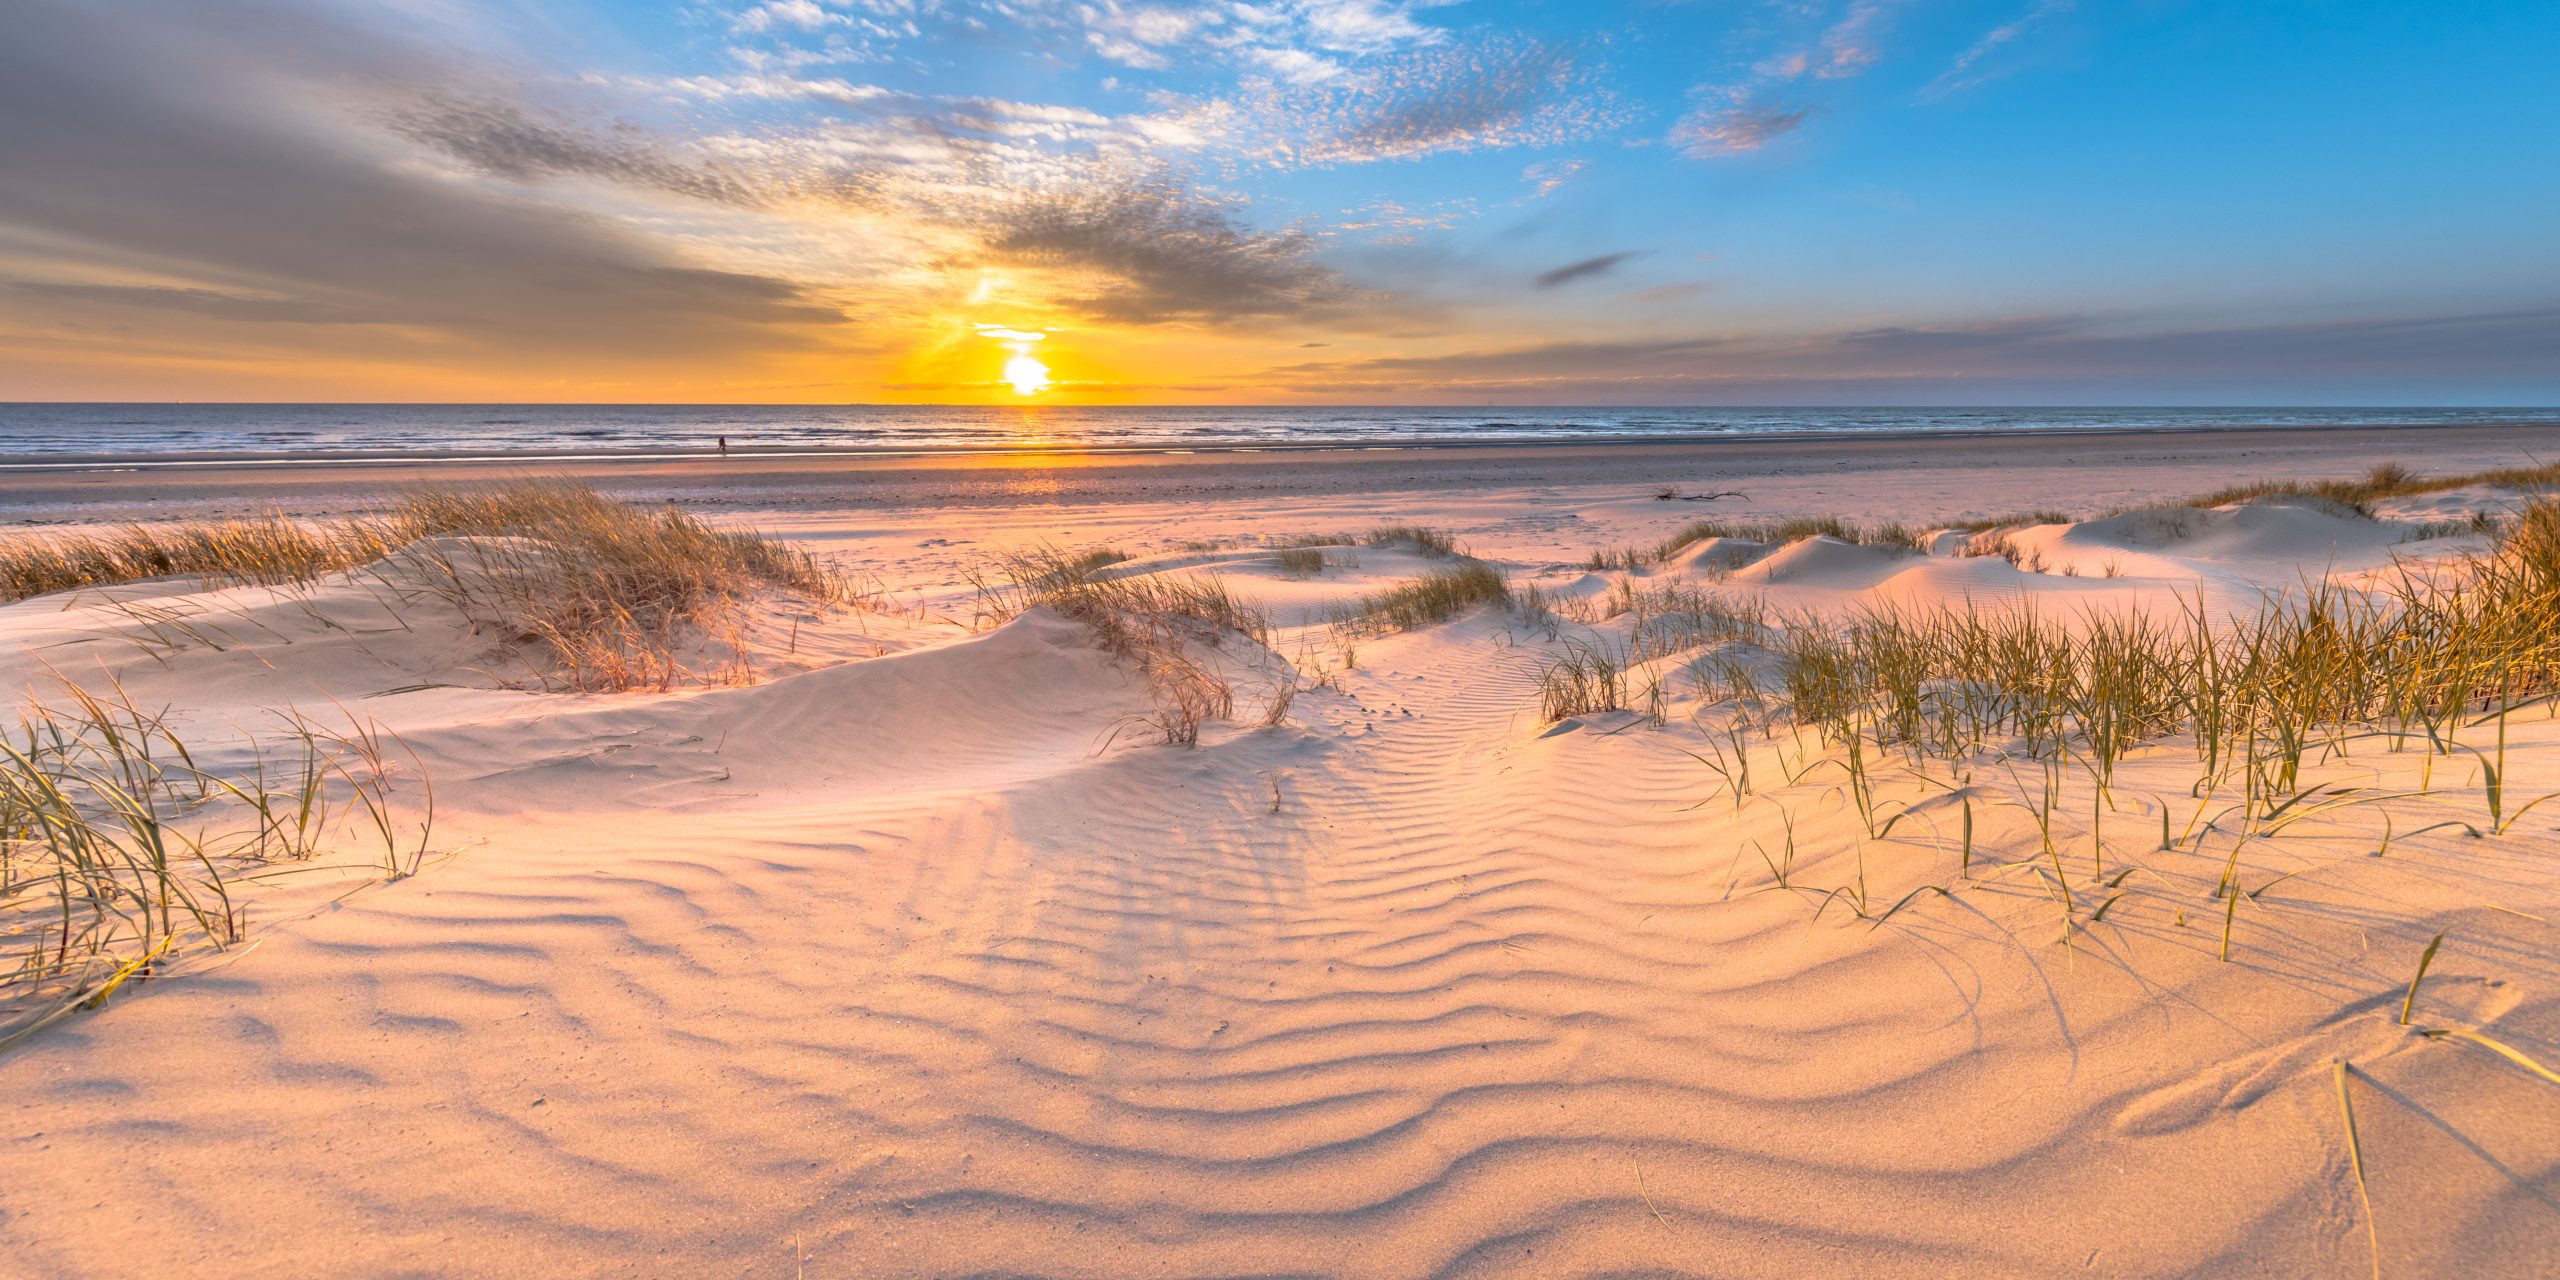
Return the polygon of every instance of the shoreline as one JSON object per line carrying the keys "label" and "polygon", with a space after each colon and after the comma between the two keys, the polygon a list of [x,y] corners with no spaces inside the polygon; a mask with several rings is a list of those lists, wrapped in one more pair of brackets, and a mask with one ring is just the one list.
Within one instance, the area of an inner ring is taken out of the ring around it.
{"label": "shoreline", "polygon": [[956,459],[1021,456],[1115,458],[1124,457],[1594,448],[1750,446],[1801,443],[2094,439],[2122,437],[2284,435],[2343,432],[2535,431],[2560,433],[2560,423],[2519,420],[2489,422],[2356,423],[1992,428],[1954,430],[1902,429],[1508,437],[1493,439],[1430,437],[1376,441],[1336,439],[1298,441],[1166,443],[741,446],[724,453],[715,448],[459,450],[354,450],[51,454],[13,455],[0,450],[0,474],[252,467],[397,466],[784,460],[794,461]]}
{"label": "shoreline", "polygon": [[[1244,518],[1272,518],[1293,508],[1398,495],[1527,503],[1568,495],[1580,501],[1648,499],[1666,489],[1744,490],[1755,514],[1832,514],[1863,519],[1933,519],[2036,507],[2178,498],[2244,479],[2346,477],[2390,461],[2435,474],[2527,464],[2560,456],[2560,424],[2078,431],[2027,436],[2010,432],[1797,436],[1665,441],[1484,442],[1442,448],[1388,447],[1163,451],[994,449],[958,452],[733,453],[732,457],[516,455],[492,458],[239,458],[186,467],[101,463],[78,469],[0,464],[0,527],[268,514],[319,516],[369,510],[400,489],[431,481],[467,483],[541,476],[579,480],[616,496],[727,513],[815,514],[855,510],[924,520],[952,509],[1134,511],[1165,504],[1214,506]],[[1645,502],[1665,512],[1688,505]]]}

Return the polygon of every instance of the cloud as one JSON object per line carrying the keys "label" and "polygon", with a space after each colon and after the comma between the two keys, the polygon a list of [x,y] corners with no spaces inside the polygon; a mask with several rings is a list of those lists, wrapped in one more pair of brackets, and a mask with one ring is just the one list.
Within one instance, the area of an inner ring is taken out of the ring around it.
{"label": "cloud", "polygon": [[1686,115],[1672,127],[1668,141],[1691,158],[1710,158],[1754,152],[1801,127],[1810,112],[1803,109],[1788,111],[1741,105],[1718,108],[1703,108]]}
{"label": "cloud", "polygon": [[1352,54],[1373,54],[1404,46],[1437,43],[1442,33],[1413,21],[1408,5],[1379,3],[1375,0],[1300,0],[1296,7],[1310,42],[1328,50]]}
{"label": "cloud", "polygon": [[1571,72],[1570,61],[1557,51],[1536,43],[1485,51],[1464,59],[1435,60],[1389,92],[1384,101],[1340,141],[1346,149],[1385,156],[1410,155],[1466,146],[1516,126],[1562,91]]}
{"label": "cloud", "polygon": [[1266,154],[1311,163],[1360,163],[1493,148],[1560,145],[1616,127],[1628,117],[1592,70],[1566,48],[1541,41],[1508,39],[1414,52],[1311,85],[1272,86],[1252,103],[1255,114],[1270,142]]}
{"label": "cloud", "polygon": [[1819,43],[1820,59],[1809,64],[1815,76],[1822,79],[1842,79],[1859,75],[1883,56],[1879,37],[1892,6],[1891,0],[1855,0],[1838,21],[1825,31]]}
{"label": "cloud", "polygon": [[[284,5],[235,29],[334,34],[362,56],[325,58],[207,35],[173,2],[169,20],[136,46],[73,5],[35,30],[45,40],[0,51],[0,112],[58,125],[0,136],[0,166],[63,179],[0,189],[0,228],[94,245],[0,284],[0,329],[39,313],[127,325],[157,315],[159,330],[211,341],[226,323],[378,325],[377,341],[454,357],[495,348],[529,361],[547,350],[642,356],[673,350],[700,357],[807,347],[828,329],[850,330],[846,302],[886,321],[952,300],[986,267],[1022,277],[1003,302],[1135,325],[1311,315],[1351,293],[1302,230],[1254,228],[1236,200],[1208,199],[1172,170],[1131,168],[1183,126],[1170,112],[1135,120],[1048,104],[918,95],[839,80],[763,74],[585,86],[695,103],[799,103],[822,118],[688,138],[527,104],[492,79],[382,31],[325,26],[325,12]],[[696,202],[634,216],[634,201],[654,195]],[[348,69],[314,80],[305,65]],[[27,47],[71,53],[37,62]]]}
{"label": "cloud", "polygon": [[1095,319],[1134,324],[1301,316],[1343,299],[1348,289],[1334,272],[1313,260],[1313,239],[1299,231],[1261,232],[1239,224],[1228,206],[1201,198],[1176,180],[1158,179],[1112,182],[1022,197],[991,212],[974,230],[978,238],[971,264],[1043,270],[1056,274],[1061,304]]}
{"label": "cloud", "polygon": [[1853,0],[1810,44],[1760,58],[1738,81],[1701,85],[1692,91],[1704,101],[1674,124],[1666,141],[1691,158],[1713,158],[1753,152],[1797,130],[1812,114],[1811,108],[1771,106],[1772,99],[1799,99],[1819,89],[1801,82],[1843,80],[1859,76],[1883,57],[1880,36],[1896,0]]}
{"label": "cloud", "polygon": [[1541,273],[1534,278],[1535,287],[1543,290],[1552,289],[1576,281],[1606,274],[1625,261],[1637,256],[1640,251],[1626,251],[1584,259]]}
{"label": "cloud", "polygon": [[302,298],[247,296],[202,288],[34,282],[17,282],[8,287],[14,292],[37,296],[61,304],[102,304],[111,307],[182,312],[229,321],[252,323],[356,324],[375,322],[376,317],[345,305]]}
{"label": "cloud", "polygon": [[1338,387],[1356,387],[1384,380],[1421,381],[1433,385],[1471,386],[1491,379],[1507,385],[1559,380],[1579,383],[1697,371],[1699,363],[1734,348],[1735,341],[1719,337],[1702,337],[1538,344],[1430,355],[1380,357],[1343,361],[1310,362],[1276,367],[1266,374],[1329,380]]}
{"label": "cloud", "polygon": [[1473,198],[1440,201],[1426,208],[1414,209],[1393,201],[1382,201],[1345,212],[1351,216],[1334,224],[1333,230],[1341,232],[1373,231],[1372,243],[1413,244],[1421,232],[1450,230],[1480,214]]}
{"label": "cloud", "polygon": [[1219,19],[1204,10],[1151,6],[1124,6],[1112,0],[1100,5],[1082,5],[1079,12],[1087,26],[1086,43],[1101,56],[1130,67],[1147,70],[1164,70],[1173,64],[1161,50],[1181,44]]}
{"label": "cloud", "polygon": [[[811,331],[843,323],[842,313],[795,280],[708,265],[665,243],[565,208],[442,177],[410,162],[398,139],[347,128],[346,121],[409,104],[435,117],[427,87],[473,83],[427,42],[345,24],[334,11],[271,0],[207,6],[143,0],[113,8],[41,1],[21,8],[0,49],[0,145],[0,230],[55,247],[12,270],[18,287],[0,294],[0,329],[50,333],[123,332],[137,315],[164,315],[153,333],[203,352],[221,348],[239,321],[355,322],[391,327],[323,337],[375,360],[534,359],[551,352],[627,358],[675,351],[700,356],[805,344]],[[521,170],[604,169],[653,183],[673,179],[627,151],[567,147],[484,112],[456,136],[477,140],[481,160]],[[273,32],[294,32],[292,48],[275,44]],[[11,300],[43,299],[32,313]]]}
{"label": "cloud", "polygon": [[767,0],[736,16],[733,22],[733,29],[744,32],[765,32],[780,26],[789,26],[811,31],[818,30],[832,23],[849,23],[850,19],[843,15],[830,13],[812,0]]}
{"label": "cloud", "polygon": [[1248,58],[1291,84],[1312,84],[1331,79],[1344,73],[1341,64],[1298,48],[1278,48],[1257,47],[1246,50]]}
{"label": "cloud", "polygon": [[[1139,324],[1280,317],[1319,310],[1348,291],[1338,274],[1314,261],[1314,241],[1302,230],[1264,231],[1246,222],[1240,201],[1204,198],[1182,174],[1150,159],[1198,144],[1215,119],[1166,110],[1140,117],[1113,117],[1082,108],[984,98],[940,98],[833,79],[753,74],[630,82],[632,89],[701,102],[806,103],[827,113],[814,127],[720,135],[681,145],[635,131],[578,128],[504,104],[417,112],[398,123],[401,131],[490,175],[520,181],[557,177],[594,179],[640,190],[672,191],[783,216],[855,218],[822,233],[841,241],[852,227],[882,255],[884,268],[932,289],[931,276],[1015,268],[1026,277],[1010,300],[1060,307],[1092,319]],[[1415,224],[1445,225],[1466,211],[1441,210]],[[1132,30],[1170,38],[1178,32],[1137,23]]]}
{"label": "cloud", "polygon": [[1542,199],[1555,193],[1587,167],[1587,162],[1580,159],[1534,163],[1522,169],[1521,180],[1532,184],[1532,191],[1518,202],[1523,204]]}
{"label": "cloud", "polygon": [[757,200],[747,179],[721,165],[686,162],[675,157],[654,137],[626,124],[605,133],[587,131],[558,120],[539,120],[515,103],[493,98],[465,100],[435,91],[390,115],[386,123],[394,133],[435,149],[486,174],[522,182],[554,177],[584,177],[720,202],[747,204]]}
{"label": "cloud", "polygon": [[2307,387],[2333,398],[2370,388],[2459,379],[2472,386],[2549,386],[2560,371],[2560,305],[2522,310],[2232,326],[2190,325],[2147,326],[2080,316],[2034,316],[1798,334],[1712,335],[1534,343],[1427,354],[1290,364],[1263,371],[1264,385],[1335,395],[1393,394],[1451,399],[1507,396],[1538,403],[1765,404],[2040,404],[2108,395],[2120,403],[2195,403],[2200,395],[2242,396],[2217,402],[2299,402]]}
{"label": "cloud", "polygon": [[[928,8],[927,13],[965,29],[1067,41],[1109,61],[1143,71],[1180,72],[1224,60],[1263,70],[1294,84],[1314,83],[1341,73],[1343,59],[1363,59],[1442,43],[1447,33],[1416,20],[1414,11],[1431,5],[1358,0],[1282,0],[1276,3],[1126,4],[1116,0],[1068,4],[976,3],[961,0]],[[901,12],[906,34],[915,34],[914,15]],[[883,22],[882,36],[893,36],[899,27]]]}
{"label": "cloud", "polygon": [[2073,8],[2073,0],[2038,0],[2019,17],[1993,28],[1961,54],[1917,95],[1924,101],[1935,101],[1976,87],[1995,77],[1996,73],[1974,74],[1973,69],[1980,62],[2049,18]]}
{"label": "cloud", "polygon": [[2164,379],[2210,377],[2263,379],[2494,376],[2537,374],[2547,380],[2560,366],[2560,305],[2506,311],[2390,316],[2238,326],[2189,326],[2137,329],[2119,325],[2103,330],[2095,321],[2028,318],[1976,327],[1975,331],[2015,333],[2001,341],[1978,343],[1969,363],[1981,372],[2086,376],[2137,376]]}
{"label": "cloud", "polygon": [[1874,328],[1838,335],[1838,343],[1857,350],[1896,355],[1940,354],[2014,345],[2067,334],[2088,327],[2089,319],[2075,316],[2028,316],[1965,325]]}
{"label": "cloud", "polygon": [[1045,341],[1048,335],[1044,332],[1020,330],[992,324],[981,324],[975,329],[980,336],[1007,343],[1022,344]]}

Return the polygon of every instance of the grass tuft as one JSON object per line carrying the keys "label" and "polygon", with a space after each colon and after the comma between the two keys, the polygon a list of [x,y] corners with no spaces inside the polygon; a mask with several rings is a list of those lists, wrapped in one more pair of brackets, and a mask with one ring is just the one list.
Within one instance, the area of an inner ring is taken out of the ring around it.
{"label": "grass tuft", "polygon": [[1562,655],[1546,665],[1539,675],[1542,722],[1551,723],[1575,716],[1628,708],[1629,665],[1624,654],[1606,645],[1567,641]]}
{"label": "grass tuft", "polygon": [[1092,627],[1106,650],[1136,665],[1146,679],[1157,709],[1137,724],[1169,744],[1196,745],[1204,723],[1233,714],[1233,687],[1198,651],[1218,647],[1229,634],[1240,634],[1258,645],[1268,643],[1269,625],[1261,613],[1231,594],[1217,577],[1205,575],[1114,575],[1092,554],[1040,548],[1007,557],[1001,564],[1001,579],[979,582],[981,620],[989,623],[1005,621],[1032,607],[1044,607]]}
{"label": "grass tuft", "polygon": [[1892,521],[1858,525],[1831,515],[1756,522],[1711,519],[1695,522],[1663,541],[1652,556],[1655,560],[1666,559],[1689,546],[1716,537],[1774,544],[1789,543],[1810,537],[1825,536],[1854,544],[1915,551],[1923,548],[1922,531]]}
{"label": "grass tuft", "polygon": [[1426,528],[1412,525],[1379,526],[1364,536],[1363,541],[1372,546],[1385,546],[1397,543],[1409,544],[1419,553],[1432,558],[1449,558],[1460,554],[1457,544],[1450,535]]}
{"label": "grass tuft", "polygon": [[1483,604],[1509,604],[1513,596],[1502,572],[1481,561],[1466,559],[1457,564],[1365,598],[1336,619],[1336,629],[1350,635],[1403,631],[1445,621],[1466,609]]}
{"label": "grass tuft", "polygon": [[2476,485],[2499,485],[2534,491],[2560,485],[2560,464],[2495,469],[2430,478],[2398,463],[2378,464],[2359,479],[2293,480],[2261,480],[2235,485],[2184,500],[2181,506],[2214,507],[2276,496],[2308,496],[2330,500],[2371,518],[2377,503],[2388,498],[2419,495]]}
{"label": "grass tuft", "polygon": [[1276,555],[1277,563],[1284,574],[1301,578],[1318,576],[1324,571],[1327,562],[1322,550],[1314,547],[1281,549]]}
{"label": "grass tuft", "polygon": [[389,879],[414,873],[425,861],[433,821],[431,791],[421,807],[398,801],[381,730],[354,722],[342,733],[289,713],[277,751],[251,743],[252,764],[234,773],[206,769],[161,713],[138,706],[118,687],[96,692],[67,684],[64,705],[34,701],[0,742],[0,973],[0,1049],[79,1008],[94,1008],[133,983],[149,980],[195,953],[240,942],[245,920],[234,893],[242,879],[312,859],[350,834],[381,846],[372,863]]}

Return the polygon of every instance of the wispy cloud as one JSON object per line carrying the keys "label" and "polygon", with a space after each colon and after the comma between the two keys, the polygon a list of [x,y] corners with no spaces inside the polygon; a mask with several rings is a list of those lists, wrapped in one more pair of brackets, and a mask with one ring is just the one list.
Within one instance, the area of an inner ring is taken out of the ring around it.
{"label": "wispy cloud", "polygon": [[392,132],[430,147],[487,175],[521,181],[560,177],[585,177],[713,201],[744,204],[755,201],[752,181],[720,162],[677,157],[654,135],[628,125],[589,130],[563,120],[539,119],[518,104],[494,98],[465,100],[432,90],[413,102],[383,113]]}
{"label": "wispy cloud", "polygon": [[2019,16],[1992,29],[1956,57],[1947,68],[1919,91],[1921,100],[1934,101],[1972,89],[1996,77],[1997,71],[1976,71],[1977,65],[2048,19],[2073,9],[2073,0],[2038,0]]}
{"label": "wispy cloud", "polygon": [[1164,69],[1172,64],[1165,50],[1181,44],[1205,28],[1216,24],[1217,19],[1202,9],[1152,6],[1123,6],[1112,0],[1101,5],[1082,5],[1081,12],[1088,26],[1087,42],[1099,54],[1123,65],[1144,69]]}
{"label": "wispy cloud", "polygon": [[1731,82],[1702,84],[1692,91],[1700,104],[1677,120],[1665,140],[1677,151],[1693,158],[1707,159],[1752,153],[1799,129],[1814,113],[1812,106],[1795,105],[1818,95],[1817,83],[1855,78],[1883,58],[1881,38],[1895,0],[1854,0],[1831,15],[1808,41],[1789,44],[1750,63],[1746,74]]}
{"label": "wispy cloud", "polygon": [[843,14],[833,13],[812,0],[766,0],[734,16],[731,27],[738,32],[759,33],[786,26],[808,31],[819,30],[831,24],[849,24],[851,20]]}
{"label": "wispy cloud", "polygon": [[1860,74],[1883,57],[1881,39],[1886,21],[1894,5],[1891,0],[1856,0],[1823,34],[1819,42],[1819,59],[1807,62],[1812,74],[1821,79],[1842,79]]}
{"label": "wispy cloud", "polygon": [[1440,201],[1421,208],[1414,208],[1395,201],[1381,201],[1346,212],[1346,216],[1333,224],[1332,230],[1338,232],[1374,232],[1370,242],[1381,244],[1411,244],[1422,232],[1452,230],[1463,222],[1478,216],[1477,204],[1472,198]]}
{"label": "wispy cloud", "polygon": [[1640,255],[1640,251],[1622,251],[1576,261],[1538,274],[1534,279],[1535,286],[1543,290],[1556,288],[1566,284],[1607,274],[1626,261]]}
{"label": "wispy cloud", "polygon": [[1798,129],[1810,114],[1807,109],[1783,110],[1744,104],[1699,109],[1674,124],[1668,140],[1675,148],[1692,157],[1709,158],[1753,152]]}
{"label": "wispy cloud", "polygon": [[1439,42],[1443,33],[1417,22],[1412,15],[1415,5],[1364,0],[1300,0],[1292,8],[1303,24],[1307,39],[1318,47],[1348,54],[1373,54],[1399,48]]}
{"label": "wispy cloud", "polygon": [[1519,203],[1526,203],[1543,199],[1556,193],[1587,167],[1587,162],[1578,158],[1559,161],[1534,163],[1524,168],[1521,174],[1521,180],[1532,185],[1532,189]]}
{"label": "wispy cloud", "polygon": [[1887,354],[1940,354],[2014,345],[2068,334],[2089,327],[2089,318],[2074,316],[2026,316],[1986,322],[1928,326],[1897,326],[1853,331],[1838,335],[1837,342],[1849,348]]}
{"label": "wispy cloud", "polygon": [[1595,74],[1568,48],[1537,40],[1501,39],[1407,53],[1317,84],[1271,88],[1249,99],[1275,157],[1320,164],[1359,163],[1497,148],[1561,145],[1611,129],[1629,116]]}
{"label": "wispy cloud", "polygon": [[1301,231],[1257,232],[1238,225],[1229,208],[1200,198],[1175,181],[1125,183],[1032,196],[995,209],[978,229],[980,239],[967,264],[1036,269],[1054,273],[1062,306],[1095,319],[1137,324],[1299,316],[1344,299],[1347,289],[1336,273],[1313,260],[1313,240]]}

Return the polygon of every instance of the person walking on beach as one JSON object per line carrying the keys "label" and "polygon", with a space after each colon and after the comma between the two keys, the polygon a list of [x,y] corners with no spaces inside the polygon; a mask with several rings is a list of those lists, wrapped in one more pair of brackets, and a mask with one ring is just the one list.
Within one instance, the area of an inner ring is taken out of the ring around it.
{"label": "person walking on beach", "polygon": [[718,447],[720,455],[725,458],[729,455],[728,443],[725,435],[718,436]]}

